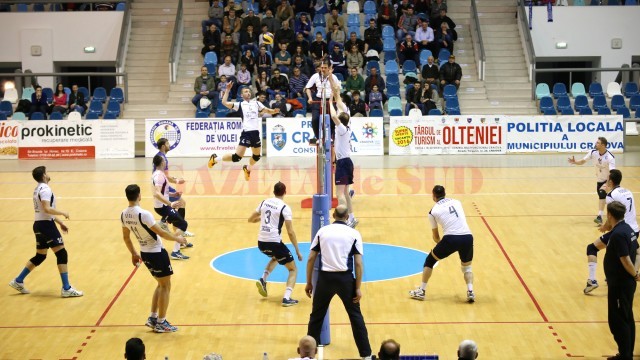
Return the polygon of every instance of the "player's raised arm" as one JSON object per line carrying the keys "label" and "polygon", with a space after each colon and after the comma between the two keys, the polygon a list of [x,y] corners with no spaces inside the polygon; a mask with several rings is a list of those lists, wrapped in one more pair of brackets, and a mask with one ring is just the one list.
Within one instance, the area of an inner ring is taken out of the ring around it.
{"label": "player's raised arm", "polygon": [[[330,68],[329,73],[328,79],[331,87],[332,89],[332,96],[336,102],[339,100],[341,101],[339,93],[340,87],[335,85],[337,85],[333,77],[333,68]],[[334,105],[329,103],[329,107],[331,118],[336,125],[338,125],[341,123],[338,117],[337,112]]]}

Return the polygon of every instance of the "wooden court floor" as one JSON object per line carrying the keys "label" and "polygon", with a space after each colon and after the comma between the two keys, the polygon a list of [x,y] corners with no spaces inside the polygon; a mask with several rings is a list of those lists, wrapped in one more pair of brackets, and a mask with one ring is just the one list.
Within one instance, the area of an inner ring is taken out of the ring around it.
{"label": "wooden court floor", "polygon": [[[133,182],[143,186],[143,207],[151,210],[150,170],[141,166],[137,171],[79,169],[50,162],[51,185],[58,199],[58,208],[70,212],[69,233],[64,238],[69,254],[69,270],[71,285],[86,292],[83,298],[61,299],[59,278],[53,254],[27,278],[26,285],[33,293],[22,296],[6,285],[34,254],[32,192],[35,185],[29,171],[0,172],[1,223],[4,229],[0,246],[4,287],[0,291],[0,359],[117,359],[123,356],[125,340],[140,336],[147,346],[147,359],[200,359],[208,352],[219,352],[226,359],[259,359],[267,351],[270,359],[287,359],[296,355],[297,340],[305,334],[312,301],[304,296],[304,285],[298,284],[293,295],[301,304],[287,309],[279,305],[284,284],[270,284],[270,297],[260,298],[253,281],[231,277],[212,270],[209,262],[219,254],[256,245],[257,225],[247,223],[246,219],[279,179],[289,186],[285,200],[293,209],[295,230],[301,243],[310,239],[310,210],[301,208],[300,201],[314,191],[313,168],[305,164],[289,166],[266,160],[246,183],[238,166],[226,165],[209,171],[204,165],[180,166],[182,159],[171,159],[173,175],[184,176],[189,230],[197,234],[189,261],[175,262],[168,319],[180,328],[176,334],[155,334],[144,326],[155,282],[144,267],[134,268],[121,237],[119,214],[127,205],[123,188]],[[477,303],[465,304],[465,287],[457,255],[445,260],[436,268],[424,302],[409,299],[407,292],[420,283],[421,262],[415,264],[415,276],[364,284],[362,307],[374,353],[383,339],[393,338],[401,344],[403,354],[439,354],[441,359],[454,359],[458,343],[466,337],[479,343],[480,359],[561,359],[571,357],[598,359],[617,352],[607,324],[606,285],[585,296],[582,292],[587,276],[585,246],[599,235],[592,221],[597,209],[592,166],[519,166],[515,164],[494,167],[430,165],[430,157],[408,164],[393,164],[388,159],[371,166],[357,166],[354,205],[364,242],[397,245],[429,252],[433,245],[426,215],[433,203],[429,192],[435,183],[445,185],[449,196],[462,200],[475,240],[474,274]],[[331,307],[332,343],[324,349],[324,359],[356,358],[357,353],[345,311],[337,298]],[[637,193],[640,188],[640,166],[622,166],[624,186]],[[600,262],[597,275],[603,284],[604,276]],[[542,155],[534,161],[544,164]],[[637,300],[633,309],[640,314]],[[27,163],[29,169],[41,164]]]}

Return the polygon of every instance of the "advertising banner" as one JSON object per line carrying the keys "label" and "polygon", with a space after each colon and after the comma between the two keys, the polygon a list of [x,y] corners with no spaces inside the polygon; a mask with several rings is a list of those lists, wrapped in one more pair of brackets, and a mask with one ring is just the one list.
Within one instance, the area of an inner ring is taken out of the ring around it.
{"label": "advertising banner", "polygon": [[18,143],[21,123],[18,121],[8,120],[10,121],[0,121],[0,159],[18,159]]}
{"label": "advertising banner", "polygon": [[506,154],[506,143],[505,118],[501,116],[478,115],[462,116],[423,117],[390,117],[389,155],[456,154]]}
{"label": "advertising banner", "polygon": [[[242,129],[242,122],[240,118],[195,118],[191,119],[146,119],[145,124],[145,157],[153,157],[157,152],[157,141],[161,138],[168,138],[172,156],[177,157],[199,157],[208,156],[212,153],[223,153],[234,152],[239,142]],[[250,149],[245,155],[250,156]]]}
{"label": "advertising banner", "polygon": [[29,121],[21,123],[18,151],[18,158],[23,159],[82,159],[105,158],[133,158],[135,149],[134,138],[134,120],[102,120],[90,121],[82,120],[48,121]]}
{"label": "advertising banner", "polygon": [[543,152],[580,152],[593,149],[598,137],[604,137],[609,141],[608,150],[613,153],[622,153],[624,146],[624,127],[622,115],[609,115],[607,116],[512,116],[508,118],[507,129],[507,152],[512,153]]}
{"label": "advertising banner", "polygon": [[[317,147],[308,145],[309,139],[313,137],[313,132],[310,118],[266,118],[267,136],[267,156],[281,157],[302,156],[315,156]],[[351,144],[352,156],[380,155],[384,155],[383,126],[383,118],[375,118],[352,117],[350,127],[352,131]]]}

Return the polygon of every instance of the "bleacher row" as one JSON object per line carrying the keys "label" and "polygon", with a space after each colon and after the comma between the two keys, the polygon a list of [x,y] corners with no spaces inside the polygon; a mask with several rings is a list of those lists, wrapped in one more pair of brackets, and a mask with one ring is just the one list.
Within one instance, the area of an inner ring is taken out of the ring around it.
{"label": "bleacher row", "polygon": [[[0,12],[9,12],[13,11],[18,12],[30,12],[29,4],[19,3],[13,6],[9,4],[0,4]],[[53,12],[56,11],[67,11],[69,5],[57,4],[49,4],[48,10]],[[36,3],[31,6],[31,11],[36,12],[45,12],[46,8],[45,4],[41,3]],[[96,4],[96,10],[113,10],[113,3],[105,3],[103,4]],[[77,4],[78,8],[73,10],[88,11],[90,4]],[[125,3],[118,3],[114,6],[116,11],[124,11],[126,6]]]}
{"label": "bleacher row", "polygon": [[[82,114],[86,112],[85,119],[89,120],[106,119],[117,119],[122,113],[121,107],[124,102],[124,93],[122,88],[116,87],[112,88],[107,97],[107,90],[103,87],[96,87],[91,97],[89,90],[85,87],[79,87],[78,91],[83,94],[86,103],[89,104],[87,109],[82,109],[84,112],[72,111],[68,114],[69,115],[54,111],[50,115],[49,120],[63,120],[66,115],[70,118],[82,119]],[[0,120],[23,120],[27,119],[29,114],[21,111],[17,111],[15,106],[19,100],[26,100],[31,101],[32,95],[36,91],[31,87],[27,87],[22,90],[21,98],[15,88],[6,89],[4,98],[0,103]],[[43,88],[42,96],[46,97],[48,105],[53,103],[54,91],[50,88]],[[31,120],[43,120],[47,118],[46,114],[40,112],[31,113]],[[65,87],[64,90],[67,95],[67,106],[71,89]]]}
{"label": "bleacher row", "polygon": [[539,83],[536,87],[536,98],[539,102],[539,108],[540,112],[546,115],[573,115],[577,113],[581,115],[591,115],[594,113],[601,115],[610,115],[614,112],[626,118],[631,118],[631,113],[635,111],[634,118],[640,118],[640,94],[638,84],[634,82],[627,82],[624,87],[624,93],[621,85],[616,82],[610,82],[607,86],[605,93],[601,84],[597,82],[592,82],[589,86],[588,92],[586,92],[584,84],[577,82],[572,84],[571,89],[571,93],[568,93],[564,83],[555,83],[551,91],[547,83]]}

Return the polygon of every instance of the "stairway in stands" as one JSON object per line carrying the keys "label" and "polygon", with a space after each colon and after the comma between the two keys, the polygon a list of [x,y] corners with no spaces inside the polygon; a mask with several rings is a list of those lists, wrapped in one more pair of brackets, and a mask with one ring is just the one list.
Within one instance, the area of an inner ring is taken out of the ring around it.
{"label": "stairway in stands", "polygon": [[[531,100],[531,84],[528,77],[523,45],[519,34],[516,15],[516,6],[513,0],[483,0],[478,2],[478,10],[486,57],[485,85],[489,104],[477,108],[479,114],[538,114],[535,102]],[[463,112],[470,113],[465,105]]]}

